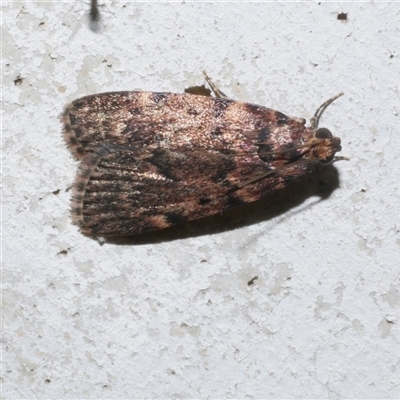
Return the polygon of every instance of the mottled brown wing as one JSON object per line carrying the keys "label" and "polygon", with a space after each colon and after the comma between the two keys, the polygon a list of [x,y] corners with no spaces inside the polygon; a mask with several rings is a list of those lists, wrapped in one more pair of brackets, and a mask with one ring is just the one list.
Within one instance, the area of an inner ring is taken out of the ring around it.
{"label": "mottled brown wing", "polygon": [[161,148],[186,152],[194,149],[218,152],[225,154],[257,151],[255,143],[263,142],[268,143],[269,138],[280,136],[282,143],[287,143],[300,137],[306,128],[303,124],[277,111],[253,104],[238,102],[232,100],[187,94],[158,93],[150,92],[116,92],[92,95],[76,100],[67,106],[62,116],[65,141],[76,158],[81,160],[87,152],[105,143],[133,146],[137,148],[146,148],[150,151]]}
{"label": "mottled brown wing", "polygon": [[[290,175],[269,174],[268,165],[255,156],[247,157],[237,157],[233,160],[231,156],[201,152],[183,153],[160,149],[151,153],[127,146],[115,145],[103,145],[83,158],[74,186],[72,205],[73,221],[81,227],[82,232],[91,235],[131,235],[164,228],[177,224],[215,214],[235,206],[259,199],[267,193],[277,188],[286,186],[291,179]],[[264,178],[240,187],[244,177],[256,177],[265,174]],[[297,177],[300,172],[292,169]]]}

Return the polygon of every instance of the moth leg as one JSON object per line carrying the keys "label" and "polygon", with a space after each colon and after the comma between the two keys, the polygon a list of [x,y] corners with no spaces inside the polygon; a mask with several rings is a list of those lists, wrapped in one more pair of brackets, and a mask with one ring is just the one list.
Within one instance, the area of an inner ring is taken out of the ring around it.
{"label": "moth leg", "polygon": [[224,94],[212,81],[204,70],[203,69],[203,73],[207,82],[215,96],[219,98],[227,98],[227,95]]}

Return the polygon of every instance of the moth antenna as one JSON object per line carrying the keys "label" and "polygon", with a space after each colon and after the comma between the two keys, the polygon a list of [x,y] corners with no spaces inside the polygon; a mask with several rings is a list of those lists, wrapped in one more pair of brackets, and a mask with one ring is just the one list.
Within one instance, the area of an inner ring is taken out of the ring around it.
{"label": "moth antenna", "polygon": [[338,98],[345,94],[343,93],[345,92],[340,92],[340,93],[335,96],[334,96],[322,104],[316,111],[314,115],[311,119],[310,121],[311,125],[311,128],[316,129],[318,126],[320,117],[328,106],[334,101]]}

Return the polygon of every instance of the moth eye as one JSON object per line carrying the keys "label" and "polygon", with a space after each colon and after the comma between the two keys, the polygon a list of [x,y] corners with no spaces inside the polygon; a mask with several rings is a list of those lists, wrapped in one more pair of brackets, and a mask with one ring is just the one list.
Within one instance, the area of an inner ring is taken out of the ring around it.
{"label": "moth eye", "polygon": [[315,137],[321,139],[329,139],[333,137],[332,133],[326,128],[321,128],[316,131]]}

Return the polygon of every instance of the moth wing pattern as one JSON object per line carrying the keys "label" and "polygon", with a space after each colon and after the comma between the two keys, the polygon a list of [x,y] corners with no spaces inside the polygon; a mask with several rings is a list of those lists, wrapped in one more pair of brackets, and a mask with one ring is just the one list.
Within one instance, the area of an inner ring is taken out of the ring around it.
{"label": "moth wing pattern", "polygon": [[80,226],[83,233],[91,235],[130,235],[164,228],[180,223],[219,213],[235,206],[257,200],[272,191],[287,186],[290,181],[307,171],[313,162],[299,162],[307,150],[304,146],[307,129],[301,120],[288,117],[281,113],[261,106],[225,99],[183,94],[144,92],[114,92],[88,96],[77,100],[67,106],[62,117],[65,141],[73,154],[81,162],[74,185],[72,204],[73,221]]}
{"label": "moth wing pattern", "polygon": [[[150,154],[146,152],[140,153],[127,146],[104,145],[99,147],[83,159],[75,182],[72,207],[74,222],[81,226],[83,233],[101,235],[129,235],[163,228],[214,214],[218,210],[222,211],[258,199],[279,185],[285,186],[285,179],[271,176],[269,186],[259,183],[249,184],[238,190],[242,177],[266,173],[265,165],[247,162],[241,165],[231,162],[231,156],[203,153],[189,154],[160,150]],[[194,170],[193,165],[202,167]],[[215,171],[210,176],[209,171]]]}
{"label": "moth wing pattern", "polygon": [[292,136],[301,134],[305,128],[303,124],[276,111],[261,106],[225,99],[186,94],[143,92],[111,92],[87,96],[76,100],[67,106],[62,117],[64,128],[64,138],[73,155],[79,160],[89,150],[103,143],[126,144],[153,149],[159,147],[189,151],[202,149],[221,153],[254,151],[254,142],[266,140],[275,129],[290,128]]}

